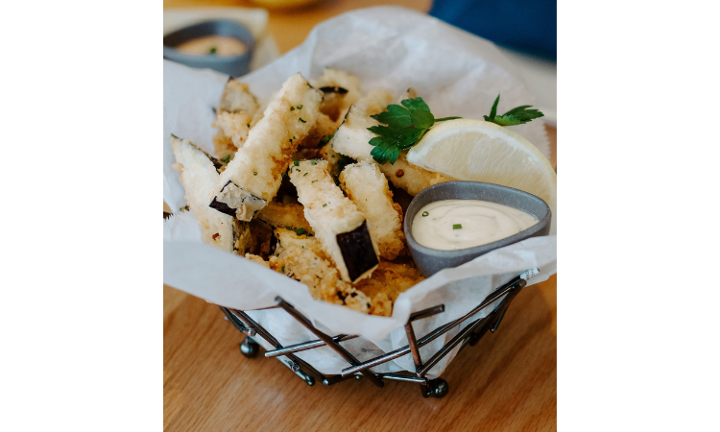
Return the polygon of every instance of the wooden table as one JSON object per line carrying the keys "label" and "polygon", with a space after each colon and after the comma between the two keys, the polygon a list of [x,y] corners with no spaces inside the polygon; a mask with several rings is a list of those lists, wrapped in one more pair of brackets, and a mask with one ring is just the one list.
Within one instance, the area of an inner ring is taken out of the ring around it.
{"label": "wooden table", "polygon": [[[444,399],[422,398],[418,385],[389,381],[381,390],[365,380],[344,382],[328,387],[318,384],[310,388],[277,360],[264,358],[248,359],[241,355],[238,346],[244,337],[228,323],[216,306],[164,285],[164,422],[166,431],[231,431],[247,430],[270,431],[329,431],[352,430],[385,431],[421,430],[428,431],[462,430],[473,431],[544,431],[556,429],[557,333],[556,275],[548,281],[523,289],[509,309],[497,333],[487,335],[474,347],[466,347],[456,358],[443,376],[450,385],[450,393]],[[385,3],[377,0],[327,0],[311,8],[293,11],[271,11],[268,26],[283,53],[301,43],[314,25],[321,21],[351,9]],[[211,6],[255,6],[246,0],[165,0],[164,7]],[[429,10],[429,0],[389,2],[424,11]],[[556,130],[548,127],[552,151],[551,164],[556,167]]]}

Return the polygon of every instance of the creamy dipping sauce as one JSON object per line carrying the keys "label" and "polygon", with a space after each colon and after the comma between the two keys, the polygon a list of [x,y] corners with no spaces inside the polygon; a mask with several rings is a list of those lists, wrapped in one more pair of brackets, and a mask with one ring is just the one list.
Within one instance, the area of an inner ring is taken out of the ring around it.
{"label": "creamy dipping sauce", "polygon": [[413,220],[412,235],[419,244],[426,247],[439,250],[453,250],[464,249],[488,244],[516,234],[538,223],[539,219],[534,216],[512,207],[487,201],[457,199],[432,202],[418,211]]}
{"label": "creamy dipping sauce", "polygon": [[186,54],[197,55],[208,55],[210,54],[220,56],[238,56],[243,54],[247,51],[247,47],[240,41],[232,37],[212,35],[189,40],[174,48]]}

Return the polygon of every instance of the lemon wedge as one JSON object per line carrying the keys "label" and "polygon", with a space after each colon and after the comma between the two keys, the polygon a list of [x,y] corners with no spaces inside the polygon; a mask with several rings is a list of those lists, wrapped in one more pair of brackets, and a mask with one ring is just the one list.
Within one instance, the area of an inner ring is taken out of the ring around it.
{"label": "lemon wedge", "polygon": [[544,200],[552,210],[553,216],[550,234],[556,234],[557,176],[548,160],[534,145],[518,134],[496,124],[480,120],[458,119],[441,123],[430,129],[425,135],[407,154],[407,161],[430,171],[438,172],[458,180],[481,181],[512,187],[532,194]]}

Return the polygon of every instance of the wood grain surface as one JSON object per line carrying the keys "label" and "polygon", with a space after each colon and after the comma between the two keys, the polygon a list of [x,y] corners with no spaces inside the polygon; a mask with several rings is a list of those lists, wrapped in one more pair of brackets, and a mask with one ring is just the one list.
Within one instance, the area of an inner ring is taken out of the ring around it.
{"label": "wood grain surface", "polygon": [[[164,428],[168,431],[336,431],[340,430],[377,431],[421,430],[426,431],[551,431],[557,429],[556,399],[557,285],[554,275],[547,281],[524,289],[513,302],[497,332],[488,334],[474,347],[467,346],[451,364],[443,376],[449,384],[449,394],[443,399],[423,398],[417,384],[388,381],[383,389],[377,388],[366,380],[341,382],[327,388],[318,382],[311,388],[275,359],[258,358],[248,359],[241,355],[238,345],[244,337],[225,320],[218,307],[165,285],[163,320],[164,326]],[[345,11],[380,4],[396,4],[423,11],[429,10],[431,1],[325,0],[312,7],[297,10],[271,11],[268,26],[283,53],[301,43],[315,24]],[[249,0],[164,0],[164,7],[254,6]],[[552,149],[551,164],[556,167],[556,129],[547,127]]]}
{"label": "wood grain surface", "polygon": [[467,346],[456,358],[443,376],[449,384],[450,392],[444,399],[422,398],[418,385],[391,381],[381,389],[366,381],[349,380],[327,387],[318,383],[311,388],[277,360],[263,357],[248,359],[241,355],[239,345],[244,336],[225,320],[218,307],[167,286],[164,295],[164,424],[167,431],[205,431],[246,430],[269,431],[396,431],[413,430],[436,431],[547,431],[556,430],[556,308],[556,275],[546,282],[523,289],[513,302],[497,332],[486,334],[475,347]]}

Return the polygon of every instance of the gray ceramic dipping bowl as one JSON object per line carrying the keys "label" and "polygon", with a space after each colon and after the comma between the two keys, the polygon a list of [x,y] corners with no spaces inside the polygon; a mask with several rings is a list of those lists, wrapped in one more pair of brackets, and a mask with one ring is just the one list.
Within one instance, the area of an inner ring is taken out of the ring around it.
{"label": "gray ceramic dipping bowl", "polygon": [[[424,276],[428,277],[443,269],[458,266],[493,250],[516,243],[531,237],[547,235],[549,233],[552,214],[546,203],[541,199],[528,193],[512,188],[490,183],[466,181],[451,181],[437,184],[424,189],[414,197],[409,206],[404,219],[404,231],[411,254],[418,268]],[[529,228],[514,235],[485,245],[459,250],[440,250],[428,248],[417,243],[412,234],[412,227],[415,216],[424,206],[432,202],[451,199],[471,199],[487,201],[505,205],[530,213],[539,219],[538,223]]]}
{"label": "gray ceramic dipping bowl", "polygon": [[[208,68],[236,77],[247,74],[250,70],[250,63],[255,45],[253,37],[250,31],[238,22],[223,20],[213,20],[181,29],[166,35],[163,39],[163,58],[195,68]],[[181,44],[193,39],[212,35],[232,37],[242,42],[248,48],[244,54],[237,56],[195,55],[185,54],[174,48]]]}

